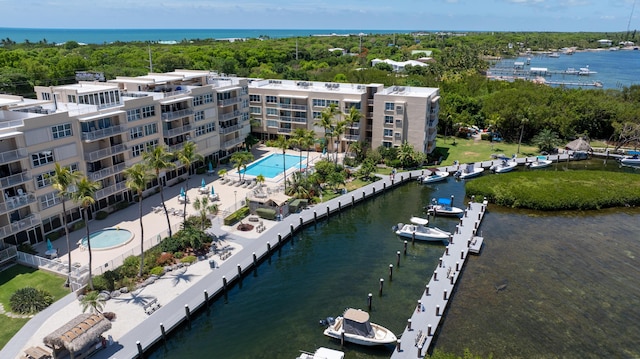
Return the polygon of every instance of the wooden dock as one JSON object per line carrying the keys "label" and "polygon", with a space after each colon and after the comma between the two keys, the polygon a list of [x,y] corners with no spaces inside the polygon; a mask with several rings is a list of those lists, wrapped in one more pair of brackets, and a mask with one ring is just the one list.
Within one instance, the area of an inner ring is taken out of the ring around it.
{"label": "wooden dock", "polygon": [[446,248],[427,284],[416,304],[412,309],[412,313],[392,355],[391,359],[412,358],[423,358],[431,345],[435,334],[440,324],[469,253],[479,253],[484,238],[475,236],[487,208],[487,201],[478,204],[472,200],[469,204]]}

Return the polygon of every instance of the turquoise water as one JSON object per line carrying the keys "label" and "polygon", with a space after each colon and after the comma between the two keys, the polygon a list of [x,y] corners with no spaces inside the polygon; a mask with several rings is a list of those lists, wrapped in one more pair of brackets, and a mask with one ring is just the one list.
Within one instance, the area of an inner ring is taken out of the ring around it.
{"label": "turquoise water", "polygon": [[[604,89],[618,89],[624,86],[628,87],[633,84],[640,84],[640,51],[628,50],[620,50],[616,51],[595,51],[577,52],[572,55],[568,55],[560,54],[558,58],[554,58],[544,55],[531,55],[530,67],[539,67],[546,68],[550,71],[565,71],[569,68],[579,69],[588,66],[591,71],[595,71],[597,73],[587,76],[567,75],[555,74],[544,77],[550,81],[570,81],[589,82],[598,81],[602,83]],[[506,59],[498,62],[496,66],[513,69],[513,63],[517,61],[524,62],[528,59],[525,57],[521,57],[516,59]]]}
{"label": "turquoise water", "polygon": [[[283,155],[274,153],[255,162],[248,166],[247,166],[246,170],[241,172],[251,176],[257,176],[261,174],[266,178],[274,178],[282,173],[285,167],[287,171],[294,169],[299,168],[300,162],[300,157],[293,155],[285,155],[283,162]],[[302,165],[302,169],[307,166]]]}
{"label": "turquoise water", "polygon": [[[110,248],[119,246],[124,244],[131,240],[133,235],[130,231],[123,229],[119,229],[109,228],[94,232],[90,234],[91,244],[91,248],[97,250]],[[87,246],[87,237],[82,237],[82,245]]]}

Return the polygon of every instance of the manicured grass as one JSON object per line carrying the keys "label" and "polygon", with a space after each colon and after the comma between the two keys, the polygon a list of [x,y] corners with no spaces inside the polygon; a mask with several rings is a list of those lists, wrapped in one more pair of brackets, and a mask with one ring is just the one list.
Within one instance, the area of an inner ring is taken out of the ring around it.
{"label": "manicured grass", "polygon": [[634,206],[640,205],[640,183],[637,176],[625,173],[601,171],[590,171],[579,170],[562,172],[550,171],[526,171],[495,175],[486,175],[469,181],[465,184],[467,196],[486,197],[491,203],[516,208],[523,208],[539,210],[589,210],[609,207]]}
{"label": "manicured grass", "polygon": [[[47,291],[54,297],[54,301],[60,299],[70,293],[69,289],[64,287],[65,278],[60,277],[43,271],[20,265],[16,265],[0,272],[0,300],[6,311],[10,311],[9,299],[16,290],[28,286]],[[10,340],[29,319],[16,319],[1,315],[2,324],[0,327],[0,349]]]}
{"label": "manicured grass", "polygon": [[[443,161],[438,165],[452,165],[455,160],[461,163],[467,163],[485,161],[491,160],[491,154],[503,154],[510,156],[517,153],[518,143],[496,142],[492,142],[480,140],[455,138],[455,144],[453,144],[453,137],[444,138],[439,135],[437,139],[436,156],[434,157],[443,156]],[[539,154],[537,146],[533,146],[522,144],[520,147],[519,157],[534,156]]]}

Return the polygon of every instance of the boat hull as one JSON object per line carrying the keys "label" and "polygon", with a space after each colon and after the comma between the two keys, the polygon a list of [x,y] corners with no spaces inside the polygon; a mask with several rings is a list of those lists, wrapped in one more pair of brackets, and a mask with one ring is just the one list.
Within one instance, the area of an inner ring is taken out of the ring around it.
{"label": "boat hull", "polygon": [[536,169],[548,167],[552,164],[552,161],[550,160],[541,160],[543,161],[539,161],[533,162],[528,164],[528,167],[532,169]]}
{"label": "boat hull", "polygon": [[438,205],[434,206],[435,205],[430,205],[426,207],[425,207],[427,211],[429,214],[433,214],[437,216],[449,216],[456,217],[462,215],[464,212],[464,210],[460,208],[454,207],[443,207]]}
{"label": "boat hull", "polygon": [[446,180],[450,173],[446,172],[442,172],[438,171],[435,175],[427,176],[420,176],[418,179],[419,183],[426,184],[438,182]]}
{"label": "boat hull", "polygon": [[622,163],[622,164],[630,166],[640,166],[640,158],[624,158],[619,161]]}
{"label": "boat hull", "polygon": [[[395,231],[396,235],[406,238],[413,239],[415,234],[415,240],[426,241],[444,241],[449,239],[450,233],[447,232],[434,227],[434,228],[424,228],[423,230],[412,230],[412,225],[404,225]],[[425,229],[428,231],[423,231]]]}
{"label": "boat hull", "polygon": [[484,172],[484,168],[475,168],[473,172],[461,172],[463,171],[456,172],[455,176],[459,179],[468,179],[473,178],[479,176]]}

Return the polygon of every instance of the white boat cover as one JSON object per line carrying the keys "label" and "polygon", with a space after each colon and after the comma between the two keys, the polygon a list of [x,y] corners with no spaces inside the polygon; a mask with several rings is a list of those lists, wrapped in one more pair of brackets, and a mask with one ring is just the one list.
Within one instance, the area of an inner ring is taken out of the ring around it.
{"label": "white boat cover", "polygon": [[410,220],[410,222],[417,225],[421,225],[426,226],[428,223],[428,219],[426,219],[418,217],[412,217]]}
{"label": "white boat cover", "polygon": [[347,333],[363,336],[362,337],[372,338],[375,337],[374,331],[369,321],[369,314],[364,311],[350,308],[346,310],[343,316],[343,328],[346,334]]}

